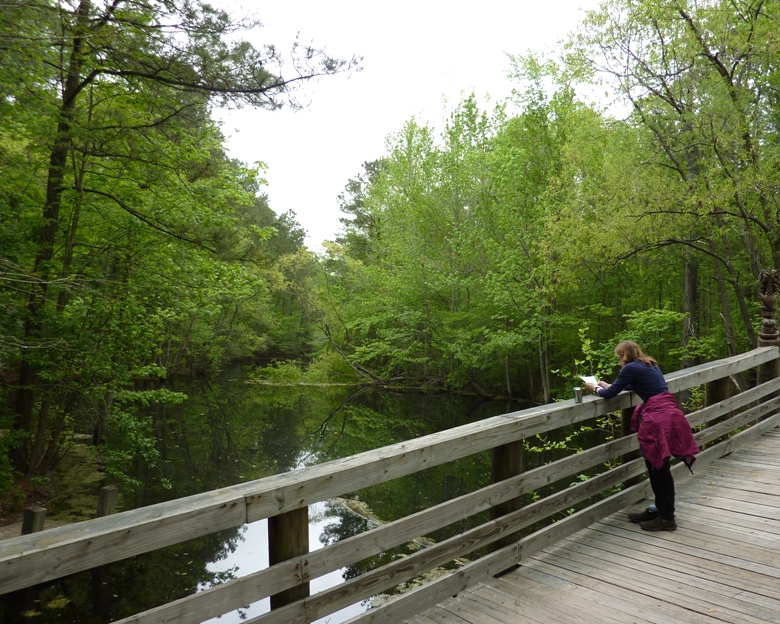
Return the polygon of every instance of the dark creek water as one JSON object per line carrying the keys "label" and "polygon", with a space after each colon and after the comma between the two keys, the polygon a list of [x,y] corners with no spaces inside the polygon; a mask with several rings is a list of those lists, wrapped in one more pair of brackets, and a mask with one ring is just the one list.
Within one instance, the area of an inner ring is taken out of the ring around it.
{"label": "dark creek water", "polygon": [[[133,490],[122,488],[122,509],[130,509],[239,483],[350,455],[521,408],[508,401],[485,401],[475,397],[362,391],[341,387],[273,387],[250,384],[242,371],[232,371],[219,378],[178,382],[173,389],[184,391],[190,398],[181,405],[155,408],[150,414],[159,443],[160,460],[153,466],[138,462],[132,473],[140,484]],[[0,621],[20,622],[96,624],[116,620],[267,567],[267,524],[264,520],[107,566],[103,594],[96,600],[88,573],[41,588],[35,610],[20,616],[6,598],[0,605]],[[373,520],[390,521],[488,484],[491,470],[489,454],[480,454],[388,483],[345,495],[346,500],[326,501],[310,508],[310,548],[317,549],[368,529]],[[400,550],[382,554],[312,582],[312,593],[344,581],[403,554]],[[268,611],[267,598],[212,621],[233,624]],[[368,607],[364,603],[325,618],[321,621],[338,624]],[[467,524],[458,524],[429,537],[437,541],[464,529]],[[534,455],[533,464],[552,460],[555,450]]]}

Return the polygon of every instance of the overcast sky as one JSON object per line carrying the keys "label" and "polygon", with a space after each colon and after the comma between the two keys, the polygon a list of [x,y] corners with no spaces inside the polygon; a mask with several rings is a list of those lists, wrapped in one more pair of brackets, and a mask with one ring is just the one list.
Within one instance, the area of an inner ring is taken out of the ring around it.
{"label": "overcast sky", "polygon": [[312,43],[336,57],[363,56],[362,71],[348,76],[332,76],[308,82],[298,98],[309,105],[301,112],[246,110],[219,113],[231,156],[248,163],[266,163],[270,207],[279,214],[292,209],[307,233],[307,247],[320,251],[323,240],[333,240],[340,227],[337,198],[349,180],[362,171],[362,163],[385,155],[387,138],[412,117],[441,129],[450,109],[472,91],[482,100],[501,101],[510,94],[513,85],[506,76],[510,64],[506,55],[553,49],[567,33],[575,28],[585,9],[595,8],[598,0],[486,0],[462,5],[436,0],[377,2],[334,0],[329,2],[306,0],[288,2],[216,0],[212,3],[235,12],[235,6],[247,8],[265,24],[259,36],[252,36],[253,42],[272,43],[287,51],[298,32],[301,43]]}

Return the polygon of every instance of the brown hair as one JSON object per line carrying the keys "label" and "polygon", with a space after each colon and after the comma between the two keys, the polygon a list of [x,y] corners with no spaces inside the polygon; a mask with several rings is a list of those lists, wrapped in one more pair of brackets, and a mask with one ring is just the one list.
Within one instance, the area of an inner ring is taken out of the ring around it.
{"label": "brown hair", "polygon": [[615,355],[620,359],[622,364],[626,364],[633,361],[639,361],[648,366],[659,366],[655,359],[643,353],[640,347],[634,341],[623,341],[616,346],[615,351]]}

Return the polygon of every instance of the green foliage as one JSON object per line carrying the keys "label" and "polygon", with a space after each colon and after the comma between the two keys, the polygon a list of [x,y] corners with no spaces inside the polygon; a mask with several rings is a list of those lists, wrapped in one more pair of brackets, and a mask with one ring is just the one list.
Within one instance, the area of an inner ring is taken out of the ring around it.
{"label": "green foliage", "polygon": [[[123,491],[127,492],[142,485],[141,481],[134,476],[140,463],[150,470],[157,466],[161,457],[156,429],[152,413],[166,406],[180,405],[188,399],[187,394],[162,387],[148,390],[124,390],[117,392],[113,399],[106,425],[107,435],[105,441],[99,448],[105,464],[106,475],[114,481],[123,485]],[[150,372],[155,372],[153,367]]]}
{"label": "green foliage", "polygon": [[131,402],[144,407],[156,404],[178,404],[184,402],[187,398],[186,394],[171,391],[165,388],[159,388],[161,389],[136,391],[125,390],[118,393],[115,398],[116,403],[122,404]]}
{"label": "green foliage", "polygon": [[256,368],[253,373],[253,379],[277,383],[296,384],[302,382],[304,378],[304,374],[299,365],[294,362],[273,362],[270,366]]}
{"label": "green foliage", "polygon": [[361,379],[340,354],[329,351],[324,351],[312,360],[307,367],[305,377],[308,383],[355,383],[361,381]]}
{"label": "green foliage", "polygon": [[641,346],[644,352],[649,354],[656,358],[659,362],[663,362],[665,355],[669,352],[669,348],[679,344],[680,339],[682,322],[687,315],[667,308],[660,309],[656,308],[625,314],[626,324],[626,329],[615,337],[614,343],[611,347],[612,351],[607,348],[602,351],[601,355],[604,360],[614,359],[614,346],[624,340],[632,340]]}
{"label": "green foliage", "polygon": [[706,387],[702,385],[703,386],[697,386],[690,389],[687,394],[687,401],[681,406],[686,413],[690,413],[703,408],[705,405],[706,391]]}
{"label": "green foliage", "polygon": [[11,491],[16,475],[16,471],[13,465],[12,459],[12,455],[15,449],[20,445],[23,434],[17,431],[12,428],[12,418],[9,416],[0,418],[0,493],[2,493],[0,500],[5,499]]}
{"label": "green foliage", "polygon": [[240,30],[257,25],[252,21],[236,22],[225,13],[204,3],[83,3],[58,5],[36,1],[6,6],[0,16],[0,82],[5,90],[0,105],[0,158],[4,174],[0,186],[0,367],[20,379],[12,404],[16,467],[30,473],[56,463],[61,437],[77,423],[85,432],[102,423],[115,430],[109,439],[123,453],[146,455],[143,430],[121,411],[113,419],[111,401],[166,405],[176,398],[163,389],[136,393],[137,382],[184,372],[203,372],[231,360],[261,357],[300,356],[310,349],[310,331],[296,302],[280,293],[280,259],[302,248],[304,233],[291,213],[276,216],[261,193],[263,166],[249,167],[226,156],[219,126],[210,116],[210,106],[228,103],[277,109],[284,101],[294,106],[293,87],[303,79],[349,69],[355,63],[333,59],[311,46],[293,49],[294,76],[289,81],[282,74],[281,58],[274,46],[255,47],[239,40]]}
{"label": "green foliage", "polygon": [[[550,371],[565,370],[565,375],[612,371],[612,340],[632,336],[651,351],[660,347],[664,353],[675,345],[673,308],[653,314],[655,297],[680,274],[670,269],[651,277],[656,265],[668,266],[666,259],[632,256],[612,271],[603,263],[631,251],[621,228],[587,228],[581,223],[605,222],[608,206],[596,208],[602,196],[624,187],[626,154],[636,147],[636,133],[626,127],[608,123],[600,114],[578,102],[564,72],[555,65],[532,57],[513,58],[515,76],[525,87],[514,98],[521,111],[511,118],[501,106],[490,114],[480,111],[473,96],[458,104],[441,134],[412,120],[390,140],[388,155],[349,185],[353,200],[346,207],[355,215],[341,246],[329,248],[325,259],[328,278],[317,306],[320,314],[329,316],[328,333],[346,360],[382,379],[400,378],[452,388],[482,386],[494,394],[523,392],[527,398],[547,400],[559,391],[551,389]],[[358,221],[366,226],[358,252],[354,239]],[[577,327],[593,327],[598,337],[578,331]],[[620,206],[631,199],[623,190],[617,201]],[[583,340],[593,340],[582,360]],[[581,279],[587,273],[600,276],[597,281]],[[550,95],[547,86],[551,81],[556,90]],[[611,308],[602,302],[617,299]]]}
{"label": "green foliage", "polygon": [[[754,346],[757,304],[749,299],[759,269],[780,264],[780,232],[776,220],[780,158],[775,5],[752,11],[746,2],[672,6],[647,0],[611,0],[589,15],[560,60],[532,55],[510,57],[511,98],[487,109],[471,94],[447,111],[441,129],[411,119],[387,140],[387,154],[364,165],[339,198],[345,229],[320,257],[303,249],[304,233],[292,212],[276,216],[262,192],[264,165],[250,167],[228,158],[209,107],[222,102],[277,108],[288,92],[274,47],[257,48],[234,37],[238,25],[220,11],[196,1],[183,21],[175,4],[61,7],[38,1],[10,6],[0,14],[0,83],[8,88],[0,103],[0,250],[0,369],[21,380],[7,401],[14,408],[2,456],[29,473],[56,462],[62,436],[75,429],[89,433],[105,424],[118,476],[130,461],[156,461],[146,446],[156,427],[134,419],[132,408],[146,405],[164,412],[180,399],[166,384],[178,373],[203,373],[231,361],[259,361],[258,375],[276,383],[385,382],[516,397],[538,403],[564,396],[573,376],[585,373],[605,377],[616,369],[612,351],[619,340],[633,339],[669,369]],[[577,95],[597,80],[631,104],[622,120]],[[305,49],[296,67],[304,78],[351,65]],[[163,22],[175,32],[160,37]],[[594,429],[612,430],[607,420]]]}
{"label": "green foliage", "polygon": [[575,382],[576,385],[581,385],[581,376],[594,376],[601,380],[605,379],[614,368],[610,359],[614,360],[614,357],[610,358],[605,356],[605,351],[606,347],[601,350],[596,349],[594,341],[588,337],[589,328],[586,324],[579,329],[578,334],[581,345],[581,351],[582,355],[574,358],[573,363],[573,370],[553,370],[552,372],[558,375],[568,382]]}

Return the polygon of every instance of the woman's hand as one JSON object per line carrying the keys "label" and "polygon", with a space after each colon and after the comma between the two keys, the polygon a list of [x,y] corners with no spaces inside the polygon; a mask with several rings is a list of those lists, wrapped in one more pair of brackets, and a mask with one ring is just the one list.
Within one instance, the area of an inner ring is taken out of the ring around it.
{"label": "woman's hand", "polygon": [[586,383],[586,387],[590,392],[595,393],[600,388],[607,388],[611,385],[603,381],[599,381],[596,383]]}

